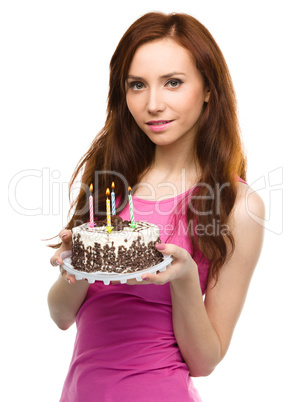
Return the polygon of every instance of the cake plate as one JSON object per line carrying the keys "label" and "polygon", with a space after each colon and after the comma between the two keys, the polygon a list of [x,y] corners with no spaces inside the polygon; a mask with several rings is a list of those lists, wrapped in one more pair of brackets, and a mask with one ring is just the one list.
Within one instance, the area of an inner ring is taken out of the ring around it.
{"label": "cake plate", "polygon": [[61,254],[63,261],[62,267],[70,274],[75,276],[76,280],[87,279],[89,283],[93,283],[96,281],[103,281],[104,285],[109,285],[111,281],[119,281],[123,284],[127,282],[127,280],[131,279],[135,279],[140,282],[142,281],[141,274],[148,273],[153,273],[165,271],[167,267],[171,265],[173,258],[172,256],[163,254],[163,261],[156,265],[145,269],[130,273],[112,273],[100,272],[89,273],[81,271],[76,270],[71,264],[71,251],[66,251]]}

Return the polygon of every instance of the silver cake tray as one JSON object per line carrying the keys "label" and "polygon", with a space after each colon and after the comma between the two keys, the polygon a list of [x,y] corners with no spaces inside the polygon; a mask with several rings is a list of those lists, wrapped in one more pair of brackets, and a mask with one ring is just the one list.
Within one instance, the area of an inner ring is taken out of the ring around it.
{"label": "silver cake tray", "polygon": [[77,270],[71,265],[71,251],[66,251],[61,254],[63,261],[62,267],[70,274],[75,276],[76,280],[87,279],[90,284],[96,281],[103,281],[104,285],[109,285],[111,281],[120,281],[120,283],[124,284],[130,279],[135,279],[138,281],[142,281],[141,274],[148,273],[155,273],[165,271],[168,266],[170,266],[172,261],[173,261],[173,257],[168,255],[163,255],[163,261],[157,265],[141,270],[135,272],[127,273],[109,273],[97,271],[93,273],[89,273]]}

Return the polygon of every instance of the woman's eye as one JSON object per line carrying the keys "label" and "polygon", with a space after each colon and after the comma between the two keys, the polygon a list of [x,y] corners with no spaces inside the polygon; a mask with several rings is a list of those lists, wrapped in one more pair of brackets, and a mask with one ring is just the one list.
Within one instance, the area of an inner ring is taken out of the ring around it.
{"label": "woman's eye", "polygon": [[135,90],[138,90],[143,89],[144,85],[143,83],[139,82],[131,82],[129,86]]}
{"label": "woman's eye", "polygon": [[165,84],[172,88],[176,88],[177,87],[181,84],[182,84],[182,81],[180,80],[174,79],[176,80],[170,80]]}

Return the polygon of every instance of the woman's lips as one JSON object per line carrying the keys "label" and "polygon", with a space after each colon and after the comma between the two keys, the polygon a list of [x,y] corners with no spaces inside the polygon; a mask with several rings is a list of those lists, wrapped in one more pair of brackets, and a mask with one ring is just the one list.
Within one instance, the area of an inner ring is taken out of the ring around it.
{"label": "woman's lips", "polygon": [[150,129],[154,132],[158,132],[163,130],[167,128],[173,121],[174,120],[160,120],[156,121],[150,121],[146,123]]}

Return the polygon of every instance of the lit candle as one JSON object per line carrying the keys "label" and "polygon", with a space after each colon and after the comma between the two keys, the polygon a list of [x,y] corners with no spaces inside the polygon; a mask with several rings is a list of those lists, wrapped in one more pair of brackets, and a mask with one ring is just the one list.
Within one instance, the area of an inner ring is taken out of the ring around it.
{"label": "lit candle", "polygon": [[134,218],[133,207],[132,196],[131,191],[132,191],[131,187],[128,187],[129,195],[128,197],[129,199],[130,214],[131,222],[130,226],[135,229],[136,225]]}
{"label": "lit candle", "polygon": [[112,190],[111,195],[112,211],[112,215],[115,215],[116,214],[115,205],[115,194],[114,190],[115,188],[115,184],[116,183],[112,182]]}
{"label": "lit candle", "polygon": [[110,195],[110,191],[109,188],[107,188],[106,193],[107,198],[106,201],[107,220],[107,228],[106,228],[108,233],[110,233],[113,228],[111,225],[111,221],[110,206],[110,199],[107,197]]}
{"label": "lit candle", "polygon": [[94,226],[94,217],[93,200],[93,184],[91,183],[89,190],[90,191],[89,202],[90,221],[89,225],[92,229]]}

